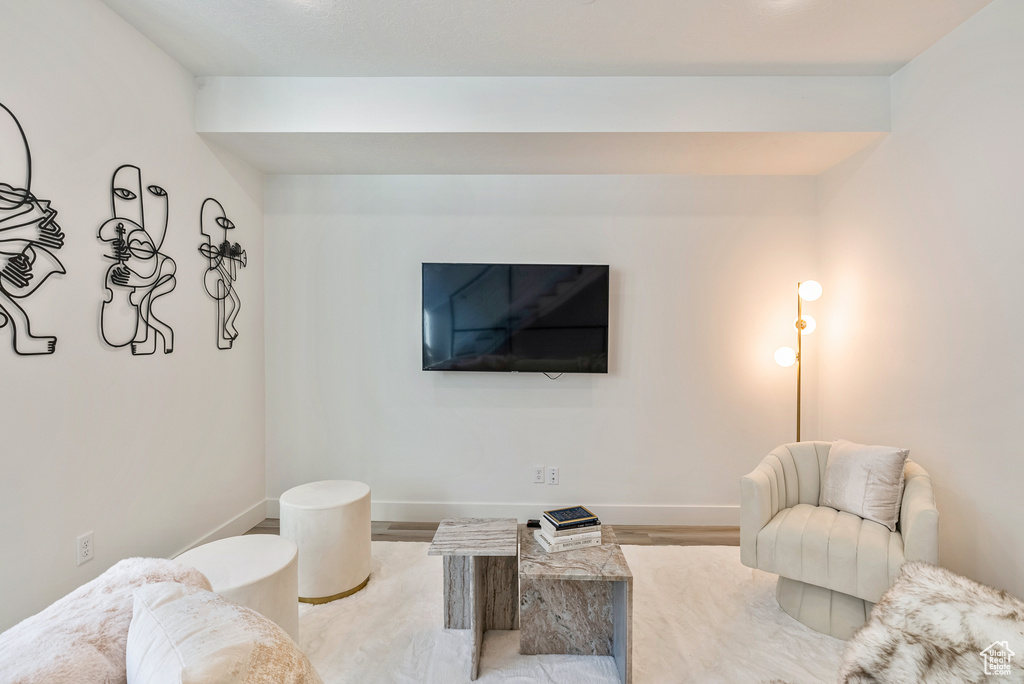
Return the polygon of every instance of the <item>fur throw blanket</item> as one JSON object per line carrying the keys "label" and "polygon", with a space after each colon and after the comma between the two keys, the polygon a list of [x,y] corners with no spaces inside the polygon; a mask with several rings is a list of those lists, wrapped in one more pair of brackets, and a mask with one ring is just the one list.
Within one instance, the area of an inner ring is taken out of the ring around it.
{"label": "fur throw blanket", "polygon": [[993,589],[941,568],[924,563],[914,562],[903,565],[901,575],[875,606],[868,621],[848,642],[838,679],[842,684],[890,684],[918,682],[933,684],[1019,684],[1024,683],[1024,603],[1005,592]]}
{"label": "fur throw blanket", "polygon": [[61,684],[65,683],[126,684],[126,641],[133,610],[133,589],[148,583],[170,581],[210,590],[209,581],[198,570],[169,560],[146,558],[133,558],[120,561],[94,580],[80,587],[37,614],[26,619],[0,635],[0,681],[4,684]]}

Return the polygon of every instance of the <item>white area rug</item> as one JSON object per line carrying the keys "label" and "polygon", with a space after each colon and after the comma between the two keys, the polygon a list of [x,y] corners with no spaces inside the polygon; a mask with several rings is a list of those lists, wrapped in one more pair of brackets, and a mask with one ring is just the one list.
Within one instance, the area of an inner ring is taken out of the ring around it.
{"label": "white area rug", "polygon": [[[633,680],[635,684],[664,684],[680,682],[742,683],[781,680],[789,683],[834,682],[845,642],[814,632],[785,615],[774,600],[775,576],[741,566],[736,547],[672,547],[622,546],[634,575],[633,638]],[[300,643],[327,684],[368,684],[372,683],[445,684],[469,681],[470,631],[442,629],[442,558],[427,555],[428,543],[374,542],[372,574],[367,588],[348,598],[318,606],[300,604]],[[478,683],[615,684],[618,680],[612,658],[556,655],[524,656],[518,653],[519,631],[495,631],[486,633]]]}

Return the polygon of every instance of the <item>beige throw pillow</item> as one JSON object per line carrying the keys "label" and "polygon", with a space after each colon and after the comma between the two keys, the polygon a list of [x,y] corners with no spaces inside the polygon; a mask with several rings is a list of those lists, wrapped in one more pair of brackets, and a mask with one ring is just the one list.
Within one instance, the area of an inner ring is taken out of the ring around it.
{"label": "beige throw pillow", "polygon": [[904,486],[904,469],[909,450],[892,447],[862,445],[836,438],[830,449],[818,504],[857,515],[862,518],[880,523],[895,531],[899,516]]}
{"label": "beige throw pillow", "polygon": [[126,656],[127,684],[323,684],[306,656],[282,629],[263,615],[210,592],[171,583],[159,583],[136,589],[131,623],[128,633]]}

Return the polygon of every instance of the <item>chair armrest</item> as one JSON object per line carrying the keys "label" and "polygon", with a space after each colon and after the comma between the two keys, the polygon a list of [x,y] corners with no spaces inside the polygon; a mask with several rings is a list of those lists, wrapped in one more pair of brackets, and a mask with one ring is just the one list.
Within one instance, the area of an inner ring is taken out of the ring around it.
{"label": "chair armrest", "polygon": [[907,561],[922,561],[934,564],[938,564],[938,524],[939,514],[935,504],[933,489],[930,477],[924,469],[916,463],[908,461],[905,467],[905,486],[900,516],[900,528],[904,545],[904,554]]}
{"label": "chair armrest", "polygon": [[785,488],[785,474],[781,468],[773,468],[769,461],[773,459],[779,461],[775,456],[769,455],[750,473],[741,478],[741,503],[740,538],[741,562],[748,567],[757,568],[756,538],[758,534],[778,512],[780,499],[779,487]]}

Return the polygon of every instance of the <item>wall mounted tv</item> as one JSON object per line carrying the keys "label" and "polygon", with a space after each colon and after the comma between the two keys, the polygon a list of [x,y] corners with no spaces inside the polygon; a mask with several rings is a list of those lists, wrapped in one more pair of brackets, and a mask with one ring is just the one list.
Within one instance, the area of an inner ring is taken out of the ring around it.
{"label": "wall mounted tv", "polygon": [[571,373],[608,373],[609,265],[590,265],[423,263],[422,268],[422,370]]}

